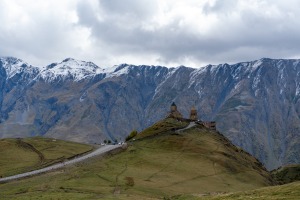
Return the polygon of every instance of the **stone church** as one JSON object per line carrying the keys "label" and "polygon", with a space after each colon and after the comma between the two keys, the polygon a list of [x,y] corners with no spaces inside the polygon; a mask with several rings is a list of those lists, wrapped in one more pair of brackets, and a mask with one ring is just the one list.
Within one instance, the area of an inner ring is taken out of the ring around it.
{"label": "stone church", "polygon": [[198,120],[198,116],[196,108],[194,106],[191,108],[190,115],[189,119],[187,119],[183,118],[183,116],[177,109],[177,107],[174,101],[171,105],[170,111],[167,117],[168,118],[173,118],[181,121],[185,121],[196,122],[198,124],[203,125],[203,126],[212,130],[216,130],[216,122],[214,121],[204,121]]}
{"label": "stone church", "polygon": [[171,107],[169,115],[167,116],[168,118],[183,119],[183,117],[181,113],[177,110],[177,107],[175,103],[173,102],[171,105]]}

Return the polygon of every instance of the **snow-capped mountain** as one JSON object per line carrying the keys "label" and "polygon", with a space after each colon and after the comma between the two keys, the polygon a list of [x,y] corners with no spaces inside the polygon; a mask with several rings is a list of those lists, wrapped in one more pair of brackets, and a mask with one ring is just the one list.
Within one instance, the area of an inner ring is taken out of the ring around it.
{"label": "snow-capped mountain", "polygon": [[92,62],[88,62],[76,60],[71,58],[68,58],[59,63],[53,63],[42,69],[42,70],[39,76],[40,77],[45,80],[48,81],[62,80],[71,79],[75,81],[80,81],[80,80],[94,77],[97,74],[103,72],[103,69],[102,69],[93,63]]}
{"label": "snow-capped mountain", "polygon": [[185,67],[169,68],[158,66],[139,66],[123,64],[109,68],[101,68],[90,62],[69,59],[43,67],[34,67],[16,58],[0,58],[0,102],[1,110],[0,137],[23,137],[37,135],[42,135],[83,142],[100,143],[105,139],[121,139],[134,129],[141,130],[167,115],[170,104],[174,101],[184,116],[188,117],[190,108],[194,105],[198,110],[198,114],[202,120],[216,120],[218,130],[224,134],[235,144],[242,147],[262,161],[270,170],[283,164],[300,162],[300,68],[300,60],[262,59],[256,61],[233,64],[210,65],[197,69]]}
{"label": "snow-capped mountain", "polygon": [[7,79],[11,78],[18,74],[26,74],[30,76],[30,78],[34,77],[38,72],[39,74],[39,69],[38,67],[34,67],[25,62],[20,59],[15,58],[11,57],[2,57],[1,59],[0,57],[0,62],[1,62],[3,67],[5,70]]}

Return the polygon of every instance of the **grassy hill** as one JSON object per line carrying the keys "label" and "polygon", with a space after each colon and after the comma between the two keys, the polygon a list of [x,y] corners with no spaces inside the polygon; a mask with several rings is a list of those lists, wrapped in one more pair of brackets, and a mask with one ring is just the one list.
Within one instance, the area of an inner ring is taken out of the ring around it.
{"label": "grassy hill", "polygon": [[272,171],[272,173],[271,171],[273,177],[278,183],[283,184],[290,183],[296,181],[300,181],[300,164],[295,164],[291,165],[288,165]]}
{"label": "grassy hill", "polygon": [[97,158],[60,170],[22,180],[0,185],[0,196],[6,199],[95,199],[103,198],[108,199],[158,199],[171,197],[184,194],[220,193],[242,191],[273,185],[272,177],[256,159],[247,153],[231,144],[227,139],[217,132],[209,130],[199,125],[181,132],[175,131],[187,125],[172,119],[161,121],[142,132],[128,144],[128,148],[124,151],[117,154],[106,155],[103,159]]}
{"label": "grassy hill", "polygon": [[41,168],[52,164],[92,150],[93,148],[92,146],[88,145],[47,138],[37,137],[32,138],[20,139],[0,139],[0,177],[5,177],[24,172],[31,171],[35,169]]}

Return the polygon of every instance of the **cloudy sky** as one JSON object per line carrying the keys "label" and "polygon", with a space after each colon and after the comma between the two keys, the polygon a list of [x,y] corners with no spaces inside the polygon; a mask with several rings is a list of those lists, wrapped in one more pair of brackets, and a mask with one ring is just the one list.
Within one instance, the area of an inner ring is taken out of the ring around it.
{"label": "cloudy sky", "polygon": [[54,62],[58,62],[69,57],[93,62],[101,67],[109,67],[116,64],[125,63],[173,66],[184,65],[194,67],[200,67],[208,64],[231,63],[254,60],[264,57],[277,58],[300,58],[300,0],[178,0],[0,0],[0,56],[12,56],[20,58],[33,65],[44,66]]}

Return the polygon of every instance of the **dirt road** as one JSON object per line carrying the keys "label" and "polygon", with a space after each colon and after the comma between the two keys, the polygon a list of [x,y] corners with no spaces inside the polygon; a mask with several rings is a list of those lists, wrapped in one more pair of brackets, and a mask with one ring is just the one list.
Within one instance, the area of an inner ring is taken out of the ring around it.
{"label": "dirt road", "polygon": [[11,176],[3,178],[0,178],[0,183],[2,182],[6,182],[23,178],[43,173],[54,170],[60,168],[64,167],[64,166],[76,163],[98,155],[100,155],[110,151],[118,148],[122,148],[122,146],[120,145],[105,145],[107,146],[102,146],[102,147],[90,153],[80,157],[64,162],[60,163],[44,168],[36,170],[29,172],[24,173]]}

